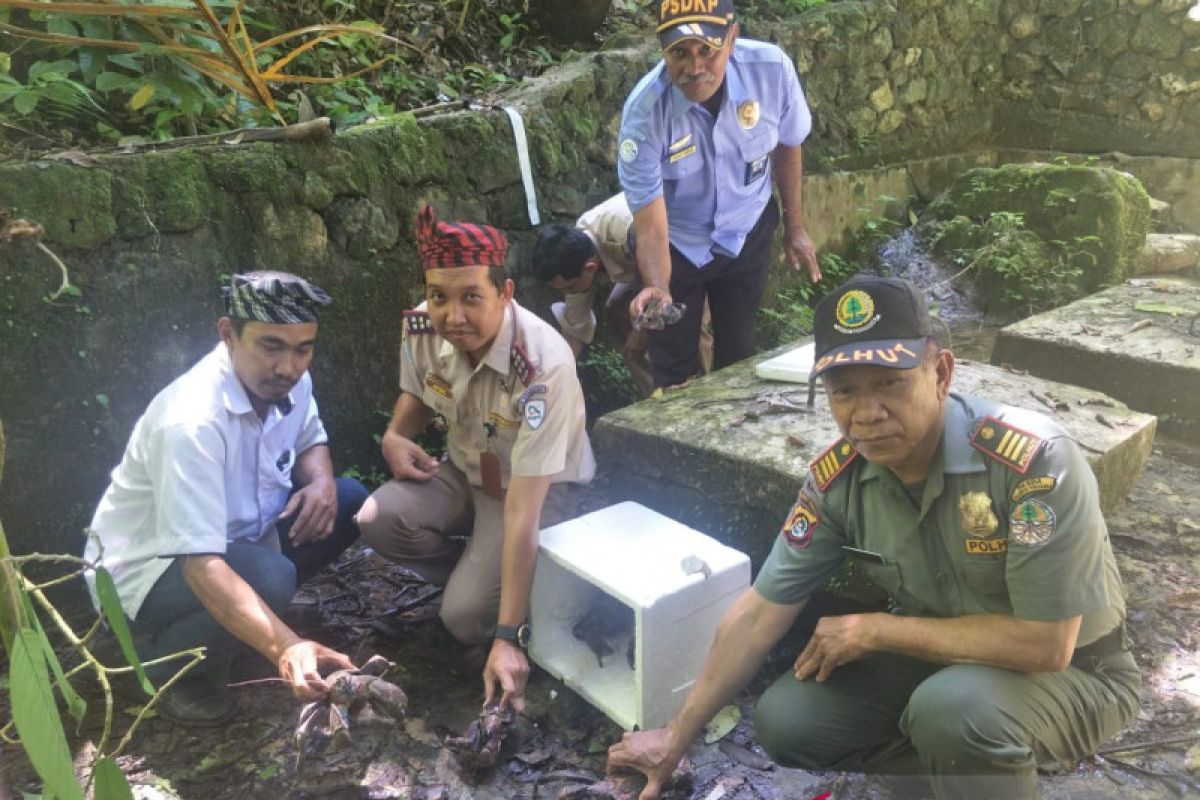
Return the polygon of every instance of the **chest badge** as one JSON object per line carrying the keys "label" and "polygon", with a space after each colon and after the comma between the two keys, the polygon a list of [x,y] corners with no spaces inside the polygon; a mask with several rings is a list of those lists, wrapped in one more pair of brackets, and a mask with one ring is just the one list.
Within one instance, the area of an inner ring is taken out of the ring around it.
{"label": "chest badge", "polygon": [[993,535],[998,527],[998,520],[992,511],[990,498],[985,492],[967,492],[961,496],[958,503],[962,527],[972,536],[983,538]]}
{"label": "chest badge", "polygon": [[759,102],[752,100],[741,102],[737,108],[737,115],[740,126],[744,129],[748,130],[754,128],[759,121],[761,112]]}
{"label": "chest badge", "polygon": [[277,468],[281,473],[286,471],[290,465],[292,456],[290,450],[285,450],[280,455],[275,463]]}

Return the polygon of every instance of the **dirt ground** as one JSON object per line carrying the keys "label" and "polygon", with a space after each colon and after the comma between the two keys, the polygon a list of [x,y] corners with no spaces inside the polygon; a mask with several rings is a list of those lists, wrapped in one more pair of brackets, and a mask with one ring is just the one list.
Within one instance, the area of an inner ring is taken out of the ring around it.
{"label": "dirt ground", "polygon": [[[139,798],[230,800],[234,798],[403,798],[424,799],[625,797],[634,784],[605,782],[603,753],[622,731],[561,684],[536,669],[529,686],[529,707],[507,740],[496,769],[480,778],[463,778],[456,755],[442,745],[446,736],[461,733],[478,713],[482,698],[480,653],[458,647],[436,621],[437,590],[359,547],[298,594],[288,620],[303,632],[350,653],[358,664],[377,652],[398,664],[390,677],[409,694],[408,718],[401,725],[355,725],[352,745],[334,748],[316,736],[299,762],[293,739],[301,706],[279,682],[267,681],[234,686],[240,714],[224,727],[208,730],[183,728],[155,718],[145,723],[120,761]],[[1185,797],[1200,794],[1200,496],[1200,447],[1160,439],[1128,503],[1108,521],[1128,595],[1132,636],[1145,677],[1141,713],[1130,727],[1091,759],[1045,772],[1041,783],[1047,799]],[[682,787],[671,796],[707,800],[749,798],[865,798],[912,797],[922,794],[861,775],[807,772],[775,767],[757,750],[749,718],[757,692],[788,666],[804,639],[799,629],[783,642],[740,702],[742,719],[721,742],[694,745]],[[18,747],[5,746],[0,754],[0,800],[37,787]],[[602,479],[579,497],[582,512],[611,502]],[[266,664],[253,657],[241,666],[236,682],[270,677]],[[89,720],[74,743],[81,754],[97,731],[98,720]]]}

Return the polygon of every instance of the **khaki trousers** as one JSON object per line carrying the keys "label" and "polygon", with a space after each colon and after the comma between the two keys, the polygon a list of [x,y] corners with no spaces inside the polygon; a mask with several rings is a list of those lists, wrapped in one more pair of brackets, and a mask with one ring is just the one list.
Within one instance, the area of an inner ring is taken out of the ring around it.
{"label": "khaki trousers", "polygon": [[1131,720],[1138,709],[1139,673],[1131,655],[1125,651],[1098,658],[1086,670],[1073,665],[1063,671],[1027,674],[984,665],[938,665],[891,653],[876,653],[837,668],[825,682],[797,681],[789,671],[761,696],[755,714],[756,735],[768,754],[779,763],[790,767],[923,775],[902,781],[904,800],[1031,800],[1038,796],[1036,765],[1084,759]]}
{"label": "khaki trousers", "polygon": [[[504,533],[504,503],[470,485],[465,475],[448,460],[429,481],[391,480],[373,493],[358,514],[358,523],[364,540],[381,555],[416,572],[431,583],[445,586],[439,618],[455,638],[466,644],[486,643],[493,637],[500,601],[502,548]],[[563,521],[565,484],[552,484],[541,513],[540,528]]]}

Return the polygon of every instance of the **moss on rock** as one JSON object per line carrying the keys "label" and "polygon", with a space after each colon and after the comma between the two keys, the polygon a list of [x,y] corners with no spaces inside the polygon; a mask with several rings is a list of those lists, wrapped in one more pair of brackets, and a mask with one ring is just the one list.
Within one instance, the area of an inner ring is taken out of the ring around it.
{"label": "moss on rock", "polygon": [[24,217],[45,227],[47,242],[69,248],[94,249],[114,237],[117,229],[113,208],[113,175],[108,169],[78,167],[63,163],[31,162],[0,167],[0,209],[12,209],[17,217]]}
{"label": "moss on rock", "polygon": [[141,157],[119,162],[114,177],[114,209],[118,229],[122,238],[135,238],[155,233],[174,233],[192,230],[206,223],[212,190],[200,153],[194,150],[178,149],[148,153]]}

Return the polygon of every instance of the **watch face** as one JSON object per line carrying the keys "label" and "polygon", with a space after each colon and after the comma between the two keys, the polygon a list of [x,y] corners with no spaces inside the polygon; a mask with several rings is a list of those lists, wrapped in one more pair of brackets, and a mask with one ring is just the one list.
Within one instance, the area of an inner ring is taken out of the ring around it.
{"label": "watch face", "polygon": [[520,647],[527,649],[531,635],[531,629],[528,623],[526,623],[519,626],[517,630],[517,642]]}

